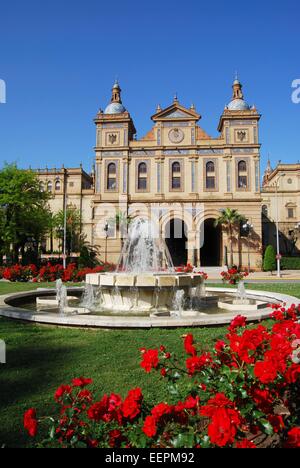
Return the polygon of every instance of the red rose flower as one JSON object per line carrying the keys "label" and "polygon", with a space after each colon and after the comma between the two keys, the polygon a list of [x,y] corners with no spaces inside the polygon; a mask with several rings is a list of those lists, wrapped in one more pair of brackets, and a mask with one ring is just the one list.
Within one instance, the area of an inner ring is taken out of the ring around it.
{"label": "red rose flower", "polygon": [[283,418],[279,415],[269,415],[268,418],[268,420],[272,426],[275,433],[278,433],[283,430],[285,426]]}
{"label": "red rose flower", "polygon": [[147,416],[144,422],[143,431],[150,439],[156,435],[157,431],[156,419],[152,416]]}
{"label": "red rose flower", "polygon": [[198,357],[196,356],[190,358],[186,360],[186,366],[188,370],[190,375],[194,375],[195,373],[200,371],[205,367],[211,364],[212,362],[212,358],[210,354],[208,353],[204,353],[203,355]]}
{"label": "red rose flower", "polygon": [[120,430],[119,430],[116,429],[109,432],[109,444],[111,448],[119,448],[121,444],[124,440],[124,438]]}
{"label": "red rose flower", "polygon": [[243,316],[240,315],[236,317],[235,318],[231,323],[230,327],[229,328],[230,331],[234,331],[238,328],[245,327],[246,325],[247,318]]}
{"label": "red rose flower", "polygon": [[256,377],[261,383],[266,384],[274,382],[276,379],[278,374],[276,369],[271,361],[260,361],[255,364],[254,371],[254,373]]}
{"label": "red rose flower", "polygon": [[296,427],[289,431],[288,435],[288,439],[286,444],[286,448],[300,448],[300,427]]}
{"label": "red rose flower", "polygon": [[220,340],[218,341],[217,341],[215,345],[215,349],[218,354],[221,354],[223,352],[226,345],[226,343],[224,341]]}
{"label": "red rose flower", "polygon": [[244,439],[236,444],[236,448],[239,449],[256,449],[257,447],[254,443],[246,439]]}
{"label": "red rose flower", "polygon": [[194,338],[192,334],[188,334],[185,338],[184,342],[184,346],[186,353],[192,355],[192,356],[196,356],[197,354],[196,348],[193,346],[194,340]]}
{"label": "red rose flower", "polygon": [[87,379],[82,377],[71,380],[74,387],[78,387],[83,388],[93,383],[93,380],[91,379]]}
{"label": "red rose flower", "polygon": [[38,426],[38,422],[36,416],[36,409],[32,408],[25,412],[23,421],[24,427],[27,431],[30,436],[31,437],[35,437],[37,434]]}
{"label": "red rose flower", "polygon": [[171,414],[172,410],[172,407],[169,405],[165,403],[161,403],[157,405],[151,410],[151,413],[154,418],[157,421],[163,417],[163,416]]}
{"label": "red rose flower", "polygon": [[241,419],[239,414],[236,410],[224,408],[218,408],[215,412],[212,418],[212,422],[208,425],[208,434],[212,443],[220,447],[225,447],[225,446],[234,442]]}
{"label": "red rose flower", "polygon": [[152,368],[157,368],[159,363],[158,352],[158,350],[147,350],[149,351],[144,351],[142,355],[143,359],[141,363],[141,367],[144,368],[147,373],[151,372]]}
{"label": "red rose flower", "polygon": [[122,415],[120,410],[121,404],[122,406],[122,401],[119,395],[111,394],[110,396],[104,395],[101,401],[96,403],[89,408],[87,412],[88,418],[97,422],[102,421],[107,422],[116,421],[121,425],[122,419]]}
{"label": "red rose flower", "polygon": [[61,385],[56,391],[54,397],[57,402],[60,402],[65,395],[70,395],[72,392],[72,387],[68,385]]}
{"label": "red rose flower", "polygon": [[122,405],[121,409],[123,416],[127,419],[133,420],[140,414],[141,410],[141,405],[143,398],[143,396],[140,388],[136,388],[138,389],[130,390],[128,394]]}

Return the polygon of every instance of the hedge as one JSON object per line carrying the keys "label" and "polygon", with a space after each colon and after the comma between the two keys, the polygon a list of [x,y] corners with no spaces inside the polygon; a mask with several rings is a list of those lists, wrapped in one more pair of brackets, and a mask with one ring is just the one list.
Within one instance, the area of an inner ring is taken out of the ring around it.
{"label": "hedge", "polygon": [[300,270],[300,256],[298,257],[283,257],[281,261],[281,268],[284,270]]}

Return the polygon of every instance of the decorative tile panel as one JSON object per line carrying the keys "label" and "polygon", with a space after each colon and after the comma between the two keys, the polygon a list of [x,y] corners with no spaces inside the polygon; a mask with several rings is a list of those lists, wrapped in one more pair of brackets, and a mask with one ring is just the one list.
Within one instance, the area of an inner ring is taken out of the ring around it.
{"label": "decorative tile panel", "polygon": [[197,151],[197,154],[202,155],[209,155],[220,154],[224,154],[224,150],[222,149],[216,149],[210,148],[212,149],[202,149]]}

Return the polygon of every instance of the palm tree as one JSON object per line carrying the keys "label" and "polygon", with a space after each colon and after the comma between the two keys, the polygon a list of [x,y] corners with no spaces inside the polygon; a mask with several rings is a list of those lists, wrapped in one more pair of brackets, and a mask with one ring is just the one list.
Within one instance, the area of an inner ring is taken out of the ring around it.
{"label": "palm tree", "polygon": [[233,233],[235,229],[241,222],[245,222],[246,218],[242,215],[235,209],[226,208],[221,210],[219,218],[215,222],[215,226],[225,226],[228,230],[229,234],[230,250],[230,261],[232,267],[234,262],[233,259]]}

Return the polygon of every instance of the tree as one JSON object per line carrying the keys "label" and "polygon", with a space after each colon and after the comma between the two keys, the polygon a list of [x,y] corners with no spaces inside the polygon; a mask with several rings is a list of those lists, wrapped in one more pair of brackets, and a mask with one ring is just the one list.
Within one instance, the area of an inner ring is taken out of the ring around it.
{"label": "tree", "polygon": [[[68,205],[66,214],[67,220],[66,245],[66,250],[68,255],[72,254],[71,253],[79,250],[79,238],[80,234],[81,218],[80,211],[73,205]],[[64,224],[65,214],[63,209],[55,215],[53,220],[53,224],[56,234],[57,239],[61,240],[62,251],[64,247]]]}
{"label": "tree", "polygon": [[1,212],[0,217],[1,230],[0,235],[0,244],[3,253],[11,257],[12,261],[18,263],[20,249],[24,253],[27,244],[30,243],[34,248],[37,254],[39,244],[49,229],[50,210],[48,205],[49,193],[41,191],[41,184],[36,173],[30,170],[23,170],[18,168],[16,164],[5,164],[3,168],[0,172],[0,208]]}
{"label": "tree", "polygon": [[263,270],[267,272],[268,271],[272,272],[275,270],[276,270],[277,265],[276,264],[276,254],[275,250],[272,245],[268,245],[265,252],[263,267]]}
{"label": "tree", "polygon": [[228,230],[230,246],[230,266],[233,266],[234,262],[233,257],[233,234],[237,227],[239,227],[241,222],[245,222],[246,218],[242,215],[235,209],[225,208],[227,209],[222,209],[219,218],[215,222],[215,226],[224,226]]}
{"label": "tree", "polygon": [[100,264],[97,258],[99,254],[99,247],[97,246],[92,246],[86,239],[86,235],[82,234],[81,233],[79,240],[79,251],[80,255],[78,263],[79,268],[93,268],[99,265]]}

